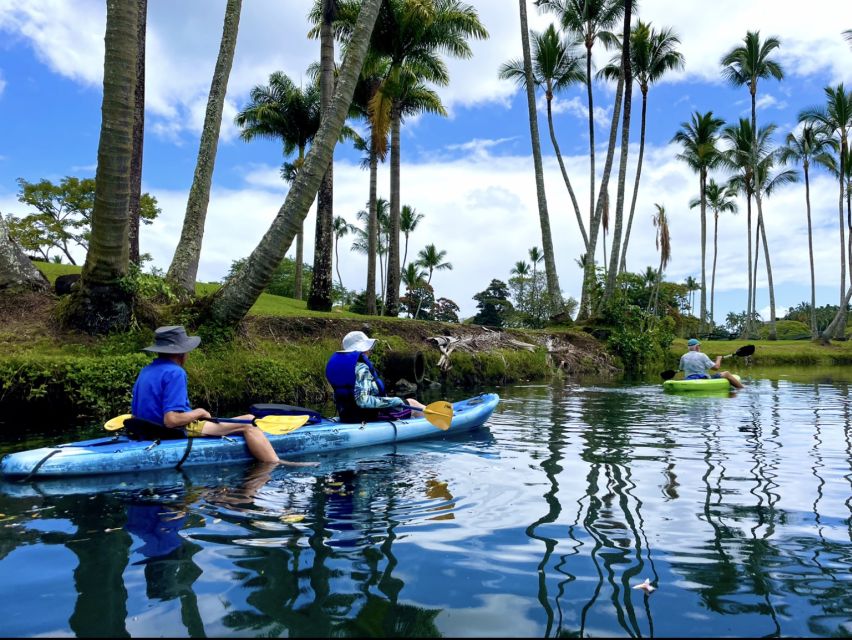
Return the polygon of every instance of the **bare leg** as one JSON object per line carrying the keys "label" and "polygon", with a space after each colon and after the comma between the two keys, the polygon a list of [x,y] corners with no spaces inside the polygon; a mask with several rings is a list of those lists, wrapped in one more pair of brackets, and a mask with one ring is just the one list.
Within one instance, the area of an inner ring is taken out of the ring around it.
{"label": "bare leg", "polygon": [[[236,433],[242,434],[250,451],[255,458],[261,462],[276,463],[292,466],[316,466],[320,463],[312,462],[295,462],[285,461],[280,459],[263,431],[256,426],[237,423],[221,422],[217,423],[205,422],[202,432],[203,435],[217,436],[230,435]],[[255,416],[250,415],[240,416],[236,419],[250,419]]]}
{"label": "bare leg", "polygon": [[737,388],[742,388],[745,386],[733,375],[729,371],[724,371],[720,373],[721,377],[722,377],[728,380],[733,387]]}

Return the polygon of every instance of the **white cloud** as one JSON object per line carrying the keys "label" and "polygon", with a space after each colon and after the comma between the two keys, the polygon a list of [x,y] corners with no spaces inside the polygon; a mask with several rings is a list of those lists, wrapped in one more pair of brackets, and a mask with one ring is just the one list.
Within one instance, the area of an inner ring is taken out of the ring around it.
{"label": "white cloud", "polygon": [[0,70],[0,96],[2,96],[7,84],[2,72],[2,70]]}

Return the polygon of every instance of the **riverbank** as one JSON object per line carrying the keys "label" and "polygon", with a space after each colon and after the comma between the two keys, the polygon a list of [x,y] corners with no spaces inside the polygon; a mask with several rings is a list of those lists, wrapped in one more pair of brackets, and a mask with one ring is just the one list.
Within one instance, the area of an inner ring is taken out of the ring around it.
{"label": "riverbank", "polygon": [[[192,402],[218,413],[243,410],[256,402],[278,402],[328,410],[332,393],[324,378],[325,362],[349,330],[365,330],[378,340],[374,359],[380,369],[387,358],[421,351],[425,366],[421,387],[441,387],[451,400],[463,396],[460,390],[586,374],[617,375],[621,370],[599,342],[582,331],[572,329],[495,331],[474,325],[369,317],[352,314],[308,312],[299,316],[301,302],[267,295],[262,307],[246,318],[234,340],[224,345],[204,344],[190,356],[187,366]],[[8,425],[17,416],[37,416],[46,421],[52,417],[101,419],[128,411],[132,385],[139,370],[151,360],[141,349],[152,341],[153,331],[146,327],[121,335],[96,337],[60,329],[54,317],[59,299],[53,295],[22,293],[0,297],[0,414]],[[442,354],[435,337],[450,337],[449,366],[441,366]],[[163,323],[179,321],[163,309]]]}
{"label": "riverbank", "polygon": [[[746,344],[755,345],[755,354],[747,359],[741,358],[727,359],[723,361],[723,368],[752,365],[765,367],[798,365],[819,366],[845,366],[852,365],[852,341],[836,341],[826,345],[808,340],[755,340],[751,341],[739,340],[702,340],[701,350],[710,357],[732,354]],[[680,358],[687,350],[686,339],[676,339],[671,344],[663,368],[676,368]]]}

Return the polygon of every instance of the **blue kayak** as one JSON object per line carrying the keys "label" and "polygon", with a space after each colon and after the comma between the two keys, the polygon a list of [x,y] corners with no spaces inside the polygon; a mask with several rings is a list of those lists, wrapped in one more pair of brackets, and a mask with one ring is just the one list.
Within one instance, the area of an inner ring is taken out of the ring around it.
{"label": "blue kayak", "polygon": [[[249,461],[253,459],[241,436],[223,438],[205,437],[154,442],[128,439],[124,434],[7,454],[0,461],[0,475],[9,478],[39,478],[96,475],[131,472]],[[453,417],[448,431],[442,431],[423,418],[362,424],[344,424],[326,418],[314,425],[306,425],[284,435],[269,435],[269,440],[279,456],[288,459],[299,456],[381,444],[436,437],[470,430],[482,426],[500,402],[497,394],[482,395],[453,403]]]}

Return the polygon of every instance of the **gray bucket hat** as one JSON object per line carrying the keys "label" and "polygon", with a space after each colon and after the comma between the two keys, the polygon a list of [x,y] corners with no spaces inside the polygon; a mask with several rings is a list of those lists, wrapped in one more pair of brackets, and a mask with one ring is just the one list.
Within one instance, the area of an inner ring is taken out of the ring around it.
{"label": "gray bucket hat", "polygon": [[156,353],[175,354],[181,354],[190,352],[200,345],[201,338],[197,336],[188,336],[183,326],[166,326],[155,329],[155,340],[154,344],[144,348],[143,350]]}

